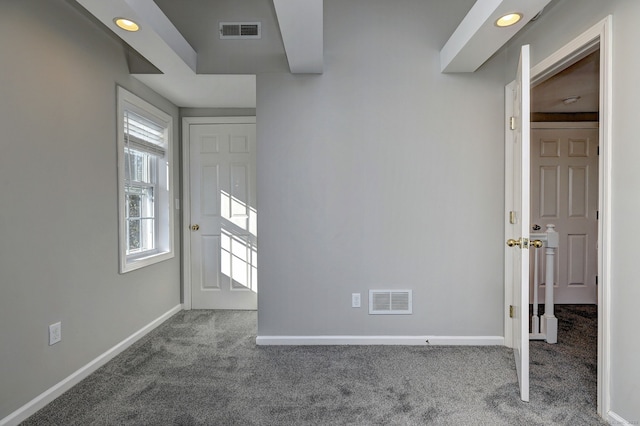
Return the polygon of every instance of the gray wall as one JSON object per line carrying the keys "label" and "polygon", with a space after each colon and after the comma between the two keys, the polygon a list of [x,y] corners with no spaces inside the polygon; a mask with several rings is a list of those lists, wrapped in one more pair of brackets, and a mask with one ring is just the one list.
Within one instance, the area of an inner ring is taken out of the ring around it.
{"label": "gray wall", "polygon": [[611,274],[610,278],[611,302],[611,362],[612,410],[630,422],[640,422],[640,386],[640,364],[637,357],[640,352],[640,341],[638,337],[638,305],[640,298],[637,263],[640,258],[640,248],[637,243],[638,237],[638,213],[640,209],[640,175],[637,170],[640,159],[640,146],[637,129],[640,93],[638,78],[640,74],[640,59],[637,42],[640,38],[640,3],[636,0],[562,0],[554,4],[545,15],[511,43],[508,49],[509,63],[515,63],[520,45],[530,43],[532,54],[532,65],[536,64],[609,15],[613,15],[613,94],[612,191],[611,195],[612,207]]}
{"label": "gray wall", "polygon": [[[512,79],[518,45],[531,42],[535,64],[611,12],[614,16],[614,102],[612,308],[612,409],[627,420],[638,421],[639,377],[635,306],[640,297],[634,265],[640,256],[635,234],[640,184],[636,163],[640,150],[634,139],[639,86],[634,82],[640,68],[635,41],[640,39],[640,4],[635,0],[561,0],[508,47],[472,75],[441,75],[437,53],[457,23],[447,21],[456,7],[466,12],[474,0],[455,2],[360,0],[325,0],[325,75],[293,76],[284,71],[258,75],[258,155],[260,251],[259,335],[413,335],[502,335],[503,102],[503,85]],[[129,77],[123,46],[63,0],[4,0],[0,5],[0,146],[0,419],[179,303],[179,258],[121,276],[117,272],[117,209],[115,123],[115,84],[120,84],[178,118],[178,109]],[[350,309],[350,294],[373,288],[413,288],[414,316],[368,317],[366,308]],[[47,347],[47,325],[62,319],[63,342]]]}
{"label": "gray wall", "polygon": [[[411,1],[394,2],[325,0],[325,75],[299,76],[275,73],[258,75],[258,191],[260,248],[259,335],[400,335],[423,334],[448,335],[502,335],[502,283],[503,133],[503,86],[513,79],[520,44],[531,43],[534,65],[611,13],[614,17],[613,217],[611,290],[612,294],[612,410],[631,422],[640,419],[638,408],[640,369],[635,356],[639,351],[636,308],[640,295],[635,264],[640,255],[635,232],[640,202],[640,176],[637,172],[640,144],[635,143],[640,56],[636,54],[639,32],[640,3],[634,0],[560,0],[553,3],[547,13],[473,75],[440,75],[437,53],[449,34],[440,33],[439,24],[452,4]],[[368,317],[366,308],[350,309],[350,293],[365,292],[370,288],[413,288],[415,315],[403,317]]]}
{"label": "gray wall", "polygon": [[[439,51],[458,22],[451,21],[451,16],[462,16],[474,2],[445,2],[366,0],[324,0],[325,73],[321,75],[260,74],[257,79],[258,183],[258,217],[260,234],[259,335],[395,335],[503,336],[503,255],[504,139],[503,135],[504,65],[496,60],[475,74],[445,75],[440,73]],[[414,289],[414,314],[410,316],[368,316],[366,304],[368,289]],[[352,292],[363,293],[363,308],[350,308]]]}
{"label": "gray wall", "polygon": [[[0,420],[179,303],[179,248],[174,259],[123,275],[118,274],[116,143],[116,84],[122,85],[175,117],[175,150],[179,153],[177,108],[130,77],[122,45],[64,0],[3,0],[0,4],[0,145]],[[62,320],[62,342],[50,347],[47,340],[48,325]],[[179,172],[176,168],[175,179],[177,185]],[[180,240],[176,231],[176,249]]]}

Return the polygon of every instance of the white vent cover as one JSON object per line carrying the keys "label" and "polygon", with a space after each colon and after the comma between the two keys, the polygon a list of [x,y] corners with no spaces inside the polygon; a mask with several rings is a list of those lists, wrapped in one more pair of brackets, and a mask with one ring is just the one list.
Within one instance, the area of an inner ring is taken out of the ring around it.
{"label": "white vent cover", "polygon": [[219,25],[220,39],[261,39],[261,22],[220,22]]}
{"label": "white vent cover", "polygon": [[369,314],[386,315],[401,315],[412,314],[412,290],[369,290]]}

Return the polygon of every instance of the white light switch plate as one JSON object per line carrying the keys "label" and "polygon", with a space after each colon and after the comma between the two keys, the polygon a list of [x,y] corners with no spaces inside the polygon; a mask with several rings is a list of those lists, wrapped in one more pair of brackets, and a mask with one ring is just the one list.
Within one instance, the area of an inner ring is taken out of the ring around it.
{"label": "white light switch plate", "polygon": [[49,345],[52,345],[57,343],[61,341],[61,322],[58,322],[53,324],[49,325]]}
{"label": "white light switch plate", "polygon": [[353,293],[352,296],[352,306],[353,308],[357,308],[361,307],[361,294],[359,293]]}

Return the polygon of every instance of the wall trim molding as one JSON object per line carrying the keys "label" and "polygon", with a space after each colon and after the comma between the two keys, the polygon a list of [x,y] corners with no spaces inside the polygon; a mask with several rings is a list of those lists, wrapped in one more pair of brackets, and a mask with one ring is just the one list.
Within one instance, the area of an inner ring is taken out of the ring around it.
{"label": "wall trim molding", "polygon": [[324,336],[257,336],[256,340],[256,344],[265,346],[272,345],[388,345],[433,346],[437,345],[474,346],[504,346],[504,336],[336,336]]}
{"label": "wall trim molding", "polygon": [[582,121],[584,122],[539,122],[531,123],[531,129],[599,129],[599,121],[592,122],[588,122]]}
{"label": "wall trim molding", "polygon": [[130,346],[156,328],[172,316],[183,309],[182,303],[174,307],[117,344],[82,367],[61,381],[39,395],[6,417],[0,420],[0,426],[15,426],[22,422],[87,377]]}
{"label": "wall trim molding", "polygon": [[628,421],[619,415],[612,411],[607,412],[607,422],[612,425],[621,425],[626,426],[637,425],[637,422],[631,423],[633,422]]}

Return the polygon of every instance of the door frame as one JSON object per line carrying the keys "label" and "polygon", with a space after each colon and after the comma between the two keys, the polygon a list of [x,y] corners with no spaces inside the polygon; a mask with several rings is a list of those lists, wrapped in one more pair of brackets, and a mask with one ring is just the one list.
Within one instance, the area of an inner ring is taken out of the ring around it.
{"label": "door frame", "polygon": [[190,217],[191,213],[190,152],[191,147],[190,140],[190,126],[198,124],[256,124],[256,116],[234,116],[232,117],[183,117],[182,122],[182,169],[181,173],[182,181],[182,213],[181,217],[182,251],[182,285],[181,283],[183,310],[192,310],[191,273],[191,246]]}
{"label": "door frame", "polygon": [[[536,65],[531,70],[531,84],[535,86],[553,75],[599,48],[600,52],[599,141],[600,146],[599,167],[599,194],[598,206],[600,213],[598,228],[598,275],[599,279],[598,292],[598,337],[597,382],[597,411],[605,420],[609,419],[611,382],[611,360],[610,356],[611,338],[611,279],[610,275],[611,265],[611,233],[612,129],[612,16],[609,15],[573,40]],[[512,296],[511,288],[505,284],[505,314],[504,318],[505,346],[512,347],[513,343],[511,338],[512,326],[508,311]],[[505,109],[505,146],[508,147],[508,122],[511,112]],[[505,157],[505,171],[508,172],[511,166],[508,161],[509,157]],[[510,182],[506,179],[504,189],[508,189]],[[505,88],[505,96],[511,88],[511,84]]]}

